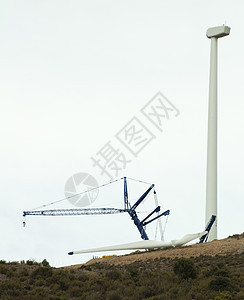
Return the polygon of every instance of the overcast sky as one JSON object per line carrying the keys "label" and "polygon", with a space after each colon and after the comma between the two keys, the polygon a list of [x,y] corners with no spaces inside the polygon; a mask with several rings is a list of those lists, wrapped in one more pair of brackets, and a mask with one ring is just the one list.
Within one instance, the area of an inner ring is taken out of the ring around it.
{"label": "overcast sky", "polygon": [[[135,241],[141,239],[128,215],[113,216],[28,217],[26,228],[22,227],[22,212],[63,198],[65,184],[70,177],[77,173],[88,173],[101,185],[112,179],[95,164],[91,157],[96,161],[106,145],[112,146],[120,154],[121,168],[117,173],[107,166],[114,179],[126,176],[154,183],[163,209],[171,209],[165,233],[165,240],[176,239],[187,233],[200,232],[205,226],[205,196],[207,121],[210,40],[205,37],[207,28],[224,24],[231,26],[231,35],[219,40],[219,76],[218,89],[219,103],[218,138],[218,238],[224,238],[230,235],[243,232],[243,200],[244,196],[243,179],[244,127],[243,123],[244,99],[243,85],[244,49],[243,1],[198,0],[174,1],[165,0],[157,1],[116,1],[65,1],[61,0],[23,1],[1,0],[0,5],[0,98],[1,102],[0,119],[1,145],[1,201],[0,216],[1,236],[0,259],[10,260],[33,259],[39,261],[45,258],[54,266],[68,265],[87,261],[93,255],[67,256],[68,251]],[[159,91],[168,99],[169,116],[162,121],[161,128],[156,127],[141,111]],[[105,192],[101,191],[92,206],[101,203],[108,207],[118,200],[123,208],[123,185],[108,186]],[[124,129],[135,122],[141,125],[146,136],[130,150],[121,139]],[[132,200],[140,196],[141,189],[135,183],[130,185]],[[72,207],[69,202],[62,203],[62,207]],[[61,207],[53,205],[48,208]]]}

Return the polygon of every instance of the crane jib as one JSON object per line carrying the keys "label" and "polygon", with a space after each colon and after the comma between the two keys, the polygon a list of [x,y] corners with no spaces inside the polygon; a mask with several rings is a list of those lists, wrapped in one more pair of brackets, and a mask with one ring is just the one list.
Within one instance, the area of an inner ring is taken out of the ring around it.
{"label": "crane jib", "polygon": [[[127,199],[129,198],[128,194],[127,179],[129,178],[123,177],[124,183],[124,209],[114,208],[88,208],[62,209],[36,210],[24,211],[23,214],[24,217],[29,216],[62,216],[85,215],[94,215],[111,214],[115,214],[127,212],[130,216],[137,228],[140,233],[142,239],[147,240],[149,239],[147,234],[145,230],[145,226],[154,221],[162,216],[166,216],[171,212],[168,210],[160,214],[160,206],[157,205],[155,209],[141,221],[138,217],[136,209],[146,198],[154,188],[154,184],[151,184],[149,188],[144,192],[134,204],[132,207]],[[154,213],[158,215],[153,218],[149,219]],[[64,199],[54,202],[55,203],[59,202]],[[155,189],[153,194],[156,194]],[[25,227],[25,220],[23,223]]]}
{"label": "crane jib", "polygon": [[109,214],[113,214],[126,212],[127,211],[123,209],[109,208],[92,208],[88,209],[56,209],[50,210],[30,211],[24,211],[23,214],[24,217],[29,215],[42,216],[59,216],[78,215],[92,215]]}

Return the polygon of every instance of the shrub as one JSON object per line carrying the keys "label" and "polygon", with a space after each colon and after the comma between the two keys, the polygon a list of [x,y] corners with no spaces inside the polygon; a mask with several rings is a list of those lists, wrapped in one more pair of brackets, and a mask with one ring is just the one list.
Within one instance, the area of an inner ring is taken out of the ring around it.
{"label": "shrub", "polygon": [[106,273],[106,277],[110,279],[115,280],[121,279],[122,276],[120,271],[115,269],[113,270],[111,270]]}
{"label": "shrub", "polygon": [[221,268],[221,269],[216,270],[215,274],[216,276],[229,277],[229,270],[225,268]]}
{"label": "shrub", "polygon": [[93,269],[89,266],[83,265],[78,269],[83,269],[89,271],[90,271]]}
{"label": "shrub", "polygon": [[62,280],[59,282],[59,289],[63,290],[61,291],[66,291],[69,287],[69,285],[66,281]]}
{"label": "shrub", "polygon": [[45,280],[41,279],[37,279],[39,280],[36,280],[35,284],[37,285],[35,286],[45,286],[46,284]]}
{"label": "shrub", "polygon": [[19,265],[19,262],[17,261],[13,261],[8,263],[11,265]]}
{"label": "shrub", "polygon": [[49,299],[47,298],[48,296],[48,292],[42,287],[38,287],[34,289],[29,292],[29,296],[30,294],[33,300],[33,298],[38,299]]}
{"label": "shrub", "polygon": [[89,276],[85,274],[81,274],[78,276],[78,280],[84,282],[89,280]]}
{"label": "shrub", "polygon": [[207,273],[205,273],[207,277],[214,275],[217,276],[229,277],[230,273],[229,269],[226,267],[222,266],[222,264],[216,264],[218,265],[211,266],[211,268],[210,269],[205,272]]}
{"label": "shrub", "polygon": [[217,291],[222,291],[227,290],[229,291],[233,289],[233,285],[231,283],[230,279],[226,277],[219,276],[210,281],[209,285],[210,289]]}
{"label": "shrub", "polygon": [[82,292],[83,293],[81,288],[77,286],[73,286],[72,288],[71,286],[69,293],[70,291],[70,296],[73,297],[78,297],[82,296]]}
{"label": "shrub", "polygon": [[45,258],[41,263],[42,266],[44,267],[48,267],[51,265],[49,263]]}
{"label": "shrub", "polygon": [[214,300],[221,300],[228,299],[232,299],[232,297],[229,292],[222,292],[222,293],[214,298]]}
{"label": "shrub", "polygon": [[174,268],[173,266],[174,273],[178,275],[183,279],[187,279],[191,278],[193,279],[197,277],[197,273],[196,268],[192,260],[184,258],[179,258],[174,264]]}
{"label": "shrub", "polygon": [[14,277],[14,273],[15,274],[13,270],[9,269],[8,269],[6,273],[7,278],[9,278]]}
{"label": "shrub", "polygon": [[20,276],[28,276],[29,274],[28,270],[25,268],[23,268],[19,273]]}
{"label": "shrub", "polygon": [[26,263],[28,265],[34,265],[34,261],[32,260],[27,260]]}
{"label": "shrub", "polygon": [[117,291],[110,291],[107,295],[107,299],[110,300],[121,300],[122,299],[120,295]]}
{"label": "shrub", "polygon": [[63,281],[67,283],[71,282],[70,281],[69,277],[69,273],[63,270],[55,270],[53,273],[52,277],[50,277],[47,281],[48,284],[53,284]]}
{"label": "shrub", "polygon": [[0,285],[0,295],[5,296],[1,298],[4,299],[8,299],[9,296],[12,300],[15,297],[19,296],[21,290],[21,286],[20,286],[19,282],[10,281],[6,281]]}
{"label": "shrub", "polygon": [[6,274],[8,270],[7,266],[0,266],[0,274]]}
{"label": "shrub", "polygon": [[51,268],[45,267],[39,267],[32,272],[32,277],[40,276],[41,277],[51,277],[53,273],[53,270]]}
{"label": "shrub", "polygon": [[128,269],[127,269],[131,277],[133,278],[138,276],[138,269],[134,267],[130,266],[129,265]]}

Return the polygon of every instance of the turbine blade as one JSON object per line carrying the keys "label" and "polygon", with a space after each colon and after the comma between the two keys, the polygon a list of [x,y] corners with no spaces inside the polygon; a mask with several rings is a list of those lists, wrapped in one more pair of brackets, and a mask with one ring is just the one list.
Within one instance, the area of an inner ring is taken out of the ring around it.
{"label": "turbine blade", "polygon": [[201,237],[203,235],[207,233],[207,231],[203,231],[203,232],[191,234],[188,234],[182,237],[181,239],[177,240],[173,240],[171,241],[173,246],[174,246],[174,247],[183,245],[189,242]]}
{"label": "turbine blade", "polygon": [[190,234],[184,236],[179,240],[173,240],[170,242],[159,241],[153,240],[145,240],[129,243],[117,245],[102,247],[89,249],[74,251],[68,253],[69,255],[86,253],[101,252],[112,251],[127,250],[148,249],[160,249],[172,247],[180,246],[197,238],[202,236],[204,234],[208,232],[206,231],[200,233]]}
{"label": "turbine blade", "polygon": [[124,244],[109,246],[97,248],[89,249],[74,251],[69,253],[70,255],[75,254],[87,253],[96,252],[124,250],[128,250],[145,249],[153,249],[157,248],[170,247],[171,245],[171,243],[169,242],[165,242],[153,240],[143,240],[141,241]]}

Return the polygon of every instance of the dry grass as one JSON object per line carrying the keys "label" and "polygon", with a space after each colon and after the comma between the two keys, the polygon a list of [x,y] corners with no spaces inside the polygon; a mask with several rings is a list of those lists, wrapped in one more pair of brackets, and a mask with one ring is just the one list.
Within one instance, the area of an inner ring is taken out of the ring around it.
{"label": "dry grass", "polygon": [[[197,244],[183,247],[179,248],[174,248],[166,249],[151,251],[137,251],[132,254],[112,257],[99,258],[88,261],[85,265],[90,265],[96,263],[104,263],[116,265],[122,265],[131,264],[138,261],[147,261],[162,258],[167,258],[171,259],[183,257],[186,258],[202,256],[210,256],[236,254],[240,254],[244,252],[244,240],[243,235],[238,235],[224,239],[201,244]],[[84,264],[79,264],[66,267],[67,268],[79,268]]]}

